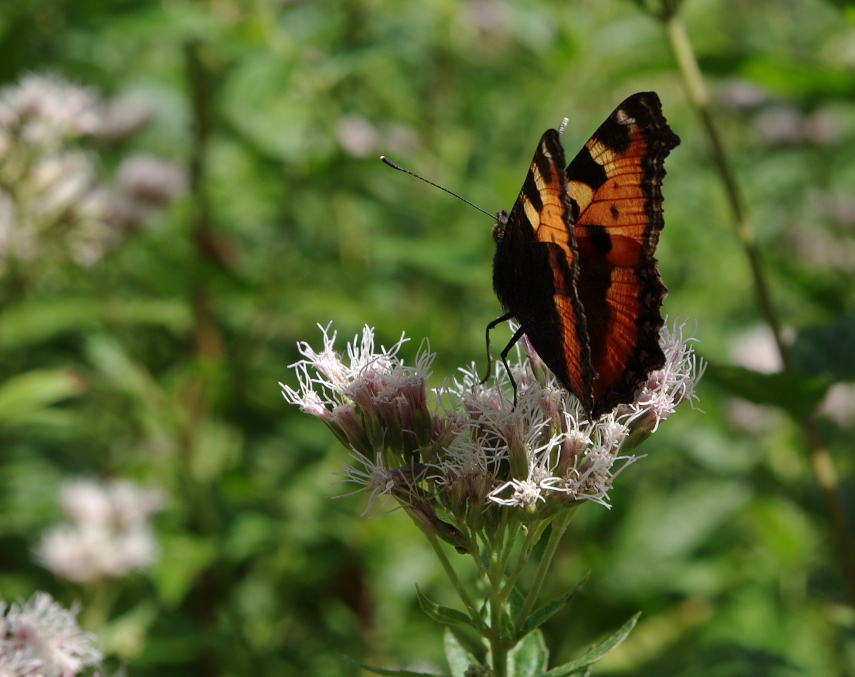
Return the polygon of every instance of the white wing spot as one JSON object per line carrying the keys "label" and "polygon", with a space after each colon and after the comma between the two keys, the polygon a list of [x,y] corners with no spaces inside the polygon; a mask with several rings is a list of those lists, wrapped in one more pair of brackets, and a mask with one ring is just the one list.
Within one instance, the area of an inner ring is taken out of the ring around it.
{"label": "white wing spot", "polygon": [[623,125],[631,125],[636,124],[636,119],[628,116],[624,110],[619,109],[615,112],[617,123]]}

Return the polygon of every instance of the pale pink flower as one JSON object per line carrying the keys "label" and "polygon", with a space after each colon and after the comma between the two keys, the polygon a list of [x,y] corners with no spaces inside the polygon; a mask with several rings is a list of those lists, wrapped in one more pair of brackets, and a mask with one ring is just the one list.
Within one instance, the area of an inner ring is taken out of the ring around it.
{"label": "pale pink flower", "polygon": [[61,504],[69,521],[55,526],[46,531],[36,549],[36,554],[43,565],[59,577],[79,583],[88,583],[105,578],[120,578],[136,570],[144,569],[156,560],[158,553],[157,543],[149,521],[150,516],[164,506],[164,496],[159,490],[142,488],[124,479],[105,484],[90,480],[72,480],[61,487]]}
{"label": "pale pink flower", "polygon": [[473,518],[476,507],[487,514],[492,510],[518,507],[531,513],[586,499],[608,506],[608,493],[617,474],[636,458],[621,451],[632,439],[631,449],[659,427],[680,402],[696,400],[695,385],[705,367],[694,354],[691,337],[683,337],[683,323],[663,328],[660,341],[667,361],[638,390],[635,400],[593,421],[587,419],[577,399],[559,387],[553,375],[537,360],[533,374],[528,360],[520,357],[511,366],[518,384],[516,406],[507,373],[500,368],[489,386],[482,385],[475,365],[461,370],[459,379],[429,392],[426,384],[434,357],[423,343],[411,368],[399,356],[405,337],[388,350],[374,351],[374,331],[368,327],[347,346],[347,361],[334,348],[336,335],[323,326],[323,349],[317,352],[304,343],[297,344],[304,358],[292,366],[298,376],[299,390],[282,384],[284,399],[323,420],[350,452],[341,474],[369,491],[369,508],[381,497],[394,497],[410,514],[460,548],[453,526],[436,519],[426,503],[435,501],[448,512]]}
{"label": "pale pink flower", "polygon": [[6,610],[4,602],[0,601],[0,675],[15,677],[72,677],[81,673],[85,668],[99,665],[103,655],[97,645],[95,636],[81,630],[76,621],[77,607],[67,610],[53,600],[47,593],[38,592],[26,602],[13,604]]}

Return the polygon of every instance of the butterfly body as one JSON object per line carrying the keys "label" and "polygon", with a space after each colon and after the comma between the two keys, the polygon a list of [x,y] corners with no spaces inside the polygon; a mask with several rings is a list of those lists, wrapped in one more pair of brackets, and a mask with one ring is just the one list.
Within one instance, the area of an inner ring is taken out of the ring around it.
{"label": "butterfly body", "polygon": [[661,188],[665,157],[679,142],[663,118],[658,96],[652,92],[635,94],[619,105],[566,168],[558,131],[548,130],[541,139],[518,198],[510,214],[500,213],[494,232],[495,246],[493,287],[505,310],[520,323],[520,330],[505,352],[523,332],[565,389],[576,395],[589,415],[597,417],[623,403],[631,402],[637,389],[652,371],[665,365],[658,339],[663,322],[659,309],[667,291],[660,278],[654,252],[663,223]]}

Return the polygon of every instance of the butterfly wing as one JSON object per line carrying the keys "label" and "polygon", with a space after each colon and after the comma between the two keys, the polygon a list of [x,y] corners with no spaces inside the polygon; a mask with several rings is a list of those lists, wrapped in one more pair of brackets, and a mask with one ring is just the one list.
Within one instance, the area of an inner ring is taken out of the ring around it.
{"label": "butterfly wing", "polygon": [[631,402],[635,391],[652,370],[663,367],[665,359],[658,342],[662,321],[660,309],[667,290],[660,278],[654,253],[663,224],[661,185],[665,174],[664,159],[680,141],[667,125],[658,96],[652,92],[634,94],[620,104],[589,140],[565,170],[578,255],[578,294],[586,321],[592,368],[597,373],[593,383],[594,413],[596,417],[620,404]]}
{"label": "butterfly wing", "polygon": [[573,205],[567,200],[567,181],[564,169],[564,155],[557,130],[548,130],[541,139],[519,196],[509,216],[500,219],[494,232],[497,245],[494,261],[494,289],[503,306],[516,318],[538,354],[567,390],[575,394],[590,412],[593,403],[592,384],[594,378],[582,304],[578,293],[579,263],[571,212]]}

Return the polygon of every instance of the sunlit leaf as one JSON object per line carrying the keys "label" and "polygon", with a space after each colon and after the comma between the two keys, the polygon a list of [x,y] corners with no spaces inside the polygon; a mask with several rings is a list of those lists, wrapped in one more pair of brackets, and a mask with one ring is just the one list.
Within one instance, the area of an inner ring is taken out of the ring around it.
{"label": "sunlit leaf", "polygon": [[443,638],[445,655],[452,673],[453,677],[465,677],[465,674],[471,665],[477,665],[478,663],[473,655],[465,649],[459,640],[450,628],[446,628]]}
{"label": "sunlit leaf", "polygon": [[0,427],[26,423],[36,420],[43,413],[45,408],[59,401],[81,394],[86,386],[80,375],[70,370],[34,370],[15,376],[0,384]]}
{"label": "sunlit leaf", "polygon": [[565,665],[554,668],[543,674],[543,677],[563,677],[584,672],[591,665],[597,662],[610,653],[629,636],[641,616],[641,611],[632,617],[616,632],[607,639],[590,650],[582,657]]}
{"label": "sunlit leaf", "polygon": [[512,677],[535,677],[547,669],[549,654],[542,632],[538,630],[526,635],[509,653],[509,660],[513,668]]}
{"label": "sunlit leaf", "polygon": [[416,586],[417,593],[421,609],[429,616],[436,621],[443,624],[456,624],[467,625],[471,627],[476,627],[468,615],[460,611],[434,603],[422,593],[420,589]]}

